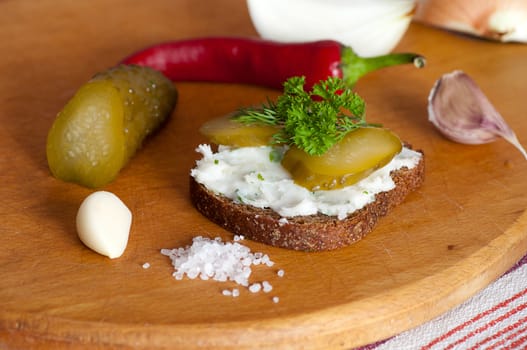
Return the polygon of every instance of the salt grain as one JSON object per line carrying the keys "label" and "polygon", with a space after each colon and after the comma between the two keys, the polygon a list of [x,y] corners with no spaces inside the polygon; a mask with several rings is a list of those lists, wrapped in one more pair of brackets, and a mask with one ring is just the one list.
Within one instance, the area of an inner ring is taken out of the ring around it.
{"label": "salt grain", "polygon": [[142,265],[143,269],[147,269],[150,268],[151,264],[150,266],[150,263],[147,262]]}
{"label": "salt grain", "polygon": [[255,283],[249,286],[249,291],[253,293],[257,293],[261,290],[262,286],[260,283]]}
{"label": "salt grain", "polygon": [[279,297],[276,296],[272,298],[272,300],[274,303],[278,303],[279,301]]}
{"label": "salt grain", "polygon": [[263,292],[265,293],[269,293],[273,288],[271,284],[267,281],[263,281],[262,284],[263,288]]}
{"label": "salt grain", "polygon": [[283,277],[285,275],[285,271],[282,269],[278,270],[277,273],[278,277]]}
{"label": "salt grain", "polygon": [[269,267],[272,267],[274,264],[274,262],[270,260],[269,256],[266,253],[262,258],[262,263]]}
{"label": "salt grain", "polygon": [[239,289],[235,288],[231,289],[233,290],[226,289],[222,291],[222,294],[225,296],[232,296],[234,298],[239,296],[240,294],[240,293]]}

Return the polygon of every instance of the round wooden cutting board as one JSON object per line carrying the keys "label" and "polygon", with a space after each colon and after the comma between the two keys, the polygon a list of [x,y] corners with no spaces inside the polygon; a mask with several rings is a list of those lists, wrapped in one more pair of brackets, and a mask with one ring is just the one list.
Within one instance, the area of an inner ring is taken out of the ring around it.
{"label": "round wooden cutting board", "polygon": [[[344,249],[319,253],[296,252],[244,241],[252,250],[268,254],[275,263],[273,267],[255,266],[251,282],[269,281],[274,289],[269,293],[252,293],[241,286],[239,298],[221,295],[236,284],[173,278],[170,260],[159,249],[187,246],[196,235],[232,241],[232,235],[202,217],[188,201],[188,173],[198,156],[194,149],[204,140],[197,129],[207,119],[278,97],[278,91],[249,86],[201,83],[176,83],[181,98],[167,125],[148,141],[113,183],[102,188],[118,195],[134,213],[128,248],[121,258],[112,260],[92,252],[77,239],[74,217],[81,202],[92,190],[57,180],[50,175],[45,156],[46,136],[55,116],[82,83],[134,51],[158,42],[182,38],[217,35],[255,36],[244,0],[201,1],[181,0],[124,1],[36,1],[0,1],[0,119],[0,216],[0,348],[5,349],[347,349],[389,337],[433,318],[464,301],[498,277],[527,252],[527,162],[515,148],[503,140],[480,146],[459,145],[443,138],[427,120],[426,103],[431,86],[443,74],[460,68],[473,77],[523,142],[527,144],[527,99],[527,45],[486,42],[413,23],[396,50],[423,53],[428,66],[420,70],[410,66],[391,67],[368,75],[359,82],[355,90],[366,99],[368,121],[382,123],[426,154],[426,180],[423,186],[389,214],[365,240]],[[286,271],[283,277],[276,276],[279,269]]]}

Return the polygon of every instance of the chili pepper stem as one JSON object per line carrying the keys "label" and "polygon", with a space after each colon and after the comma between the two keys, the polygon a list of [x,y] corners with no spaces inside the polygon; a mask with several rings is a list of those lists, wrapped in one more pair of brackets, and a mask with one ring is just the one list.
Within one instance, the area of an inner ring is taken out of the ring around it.
{"label": "chili pepper stem", "polygon": [[349,87],[353,87],[359,78],[373,71],[383,68],[396,65],[413,63],[417,68],[421,68],[425,66],[426,62],[425,58],[421,55],[410,53],[397,53],[371,57],[360,57],[349,47],[342,47],[342,64],[341,68],[343,73],[343,79]]}

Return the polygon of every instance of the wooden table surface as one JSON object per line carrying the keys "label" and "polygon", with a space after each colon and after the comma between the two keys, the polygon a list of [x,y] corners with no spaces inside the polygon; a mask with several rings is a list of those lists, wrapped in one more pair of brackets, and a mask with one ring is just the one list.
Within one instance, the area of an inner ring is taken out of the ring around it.
{"label": "wooden table surface", "polygon": [[[200,83],[175,83],[181,96],[175,111],[163,129],[144,146],[115,181],[103,188],[120,196],[135,215],[127,250],[120,259],[110,260],[84,247],[75,233],[75,214],[81,202],[92,190],[59,181],[50,175],[45,158],[46,134],[57,113],[82,83],[132,52],[150,44],[173,39],[215,35],[256,36],[243,0],[202,1],[178,0],[124,1],[9,0],[0,2],[0,123],[0,216],[0,349],[246,349],[302,348],[307,349],[349,348],[382,339],[424,322],[462,302],[495,279],[527,252],[527,201],[526,162],[518,151],[502,140],[487,145],[467,146],[445,140],[427,120],[426,103],[431,86],[440,75],[461,68],[475,79],[523,142],[527,144],[527,98],[527,45],[492,43],[413,24],[395,51],[416,51],[428,57],[426,69],[404,66],[382,70],[364,77],[355,88],[366,99],[368,120],[383,123],[426,154],[426,184],[380,222],[376,230],[360,243],[334,252],[316,253],[294,252],[245,241],[252,250],[267,253],[276,264],[272,269],[254,268],[255,281],[269,280],[274,285],[273,294],[253,294],[242,288],[239,298],[223,297],[221,290],[235,285],[216,282],[172,279],[170,261],[158,250],[188,245],[197,234],[231,240],[232,236],[197,213],[188,200],[188,173],[198,156],[193,149],[204,140],[196,130],[205,120],[277,96],[277,91],[249,86]],[[282,279],[275,275],[279,267],[287,272]],[[277,305],[270,300],[273,295],[281,297]],[[146,261],[152,265],[148,270],[141,267]]]}

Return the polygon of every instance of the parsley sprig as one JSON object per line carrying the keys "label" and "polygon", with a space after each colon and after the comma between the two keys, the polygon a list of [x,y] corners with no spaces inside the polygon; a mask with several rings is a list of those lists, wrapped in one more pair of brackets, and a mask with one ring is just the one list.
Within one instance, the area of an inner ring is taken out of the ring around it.
{"label": "parsley sprig", "polygon": [[274,102],[269,101],[257,109],[242,109],[232,118],[239,122],[249,124],[261,124],[278,126],[279,130],[273,137],[273,143],[294,145],[303,150],[310,155],[321,155],[338,142],[348,133],[360,127],[373,126],[365,121],[365,104],[362,98],[345,86],[343,79],[331,77],[314,85],[311,91],[304,91],[305,77],[293,77],[284,82],[284,93]]}

